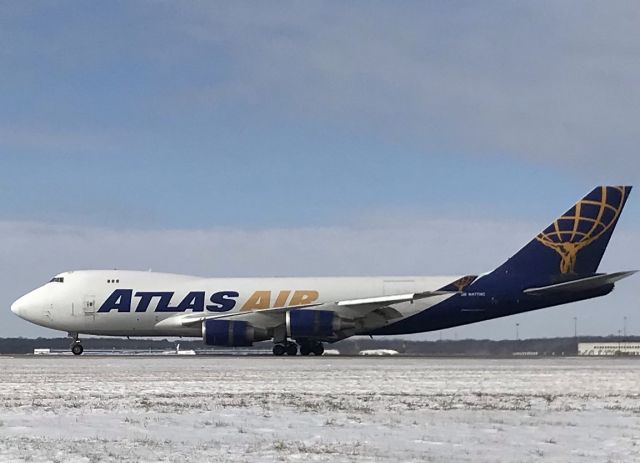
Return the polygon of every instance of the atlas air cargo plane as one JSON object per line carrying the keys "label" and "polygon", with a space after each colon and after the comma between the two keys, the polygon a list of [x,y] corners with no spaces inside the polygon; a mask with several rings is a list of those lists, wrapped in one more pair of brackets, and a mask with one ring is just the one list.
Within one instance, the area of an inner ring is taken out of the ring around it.
{"label": "atlas air cargo plane", "polygon": [[601,186],[594,189],[502,265],[487,274],[452,277],[269,278],[209,278],[161,273],[110,270],[66,272],[55,276],[50,282],[17,300],[10,308],[16,315],[41,326],[68,332],[73,339],[71,351],[78,356],[84,351],[78,335],[201,337],[208,346],[251,346],[254,342],[272,340],[274,355],[322,355],[325,345],[355,335],[399,335],[439,330],[606,295],[612,291],[615,283],[635,272],[598,273],[598,267],[631,190],[630,186]]}

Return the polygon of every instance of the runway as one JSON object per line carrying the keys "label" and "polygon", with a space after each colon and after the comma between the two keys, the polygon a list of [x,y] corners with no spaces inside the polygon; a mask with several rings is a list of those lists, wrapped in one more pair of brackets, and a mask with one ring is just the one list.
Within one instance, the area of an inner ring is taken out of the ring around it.
{"label": "runway", "polygon": [[529,461],[630,461],[640,459],[640,362],[629,359],[520,359],[516,360],[388,358],[156,357],[30,357],[12,358],[0,357],[0,461],[303,461],[454,461],[458,462]]}

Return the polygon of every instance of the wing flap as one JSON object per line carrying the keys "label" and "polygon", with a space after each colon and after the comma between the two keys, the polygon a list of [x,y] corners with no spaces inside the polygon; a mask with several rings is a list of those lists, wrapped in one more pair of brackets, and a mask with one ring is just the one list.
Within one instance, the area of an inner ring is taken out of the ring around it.
{"label": "wing flap", "polygon": [[432,297],[454,293],[450,291],[427,291],[427,292],[403,294],[397,295],[376,297],[351,300],[340,301],[335,304],[338,306],[348,306],[350,307],[362,305],[381,305],[383,306],[405,302],[409,302],[430,297]]}

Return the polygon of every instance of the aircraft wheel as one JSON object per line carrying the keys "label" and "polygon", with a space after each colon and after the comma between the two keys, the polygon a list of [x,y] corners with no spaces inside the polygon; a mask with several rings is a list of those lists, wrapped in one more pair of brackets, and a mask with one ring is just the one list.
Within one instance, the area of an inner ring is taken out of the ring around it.
{"label": "aircraft wheel", "polygon": [[319,342],[314,345],[312,350],[315,356],[322,356],[324,352],[324,347],[322,343]]}
{"label": "aircraft wheel", "polygon": [[275,344],[273,348],[273,354],[276,356],[281,356],[285,354],[286,350],[285,346],[281,344]]}
{"label": "aircraft wheel", "polygon": [[311,347],[307,344],[306,343],[300,345],[300,353],[302,356],[306,356],[310,355],[311,351],[312,351]]}
{"label": "aircraft wheel", "polygon": [[296,356],[298,352],[298,348],[297,344],[293,343],[289,343],[286,347],[286,352],[288,356]]}
{"label": "aircraft wheel", "polygon": [[82,344],[78,343],[75,343],[71,348],[71,352],[76,356],[82,355],[82,354],[84,350]]}

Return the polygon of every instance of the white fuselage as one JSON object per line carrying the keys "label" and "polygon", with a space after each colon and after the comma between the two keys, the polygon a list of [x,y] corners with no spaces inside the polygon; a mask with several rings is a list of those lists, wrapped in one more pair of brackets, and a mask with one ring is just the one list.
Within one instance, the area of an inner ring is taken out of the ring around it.
{"label": "white fuselage", "polygon": [[[26,320],[49,328],[76,333],[123,336],[201,336],[201,327],[173,326],[162,322],[181,313],[201,312],[208,314],[219,312],[229,314],[237,312],[312,303],[317,303],[436,290],[456,279],[456,277],[328,277],[296,278],[205,278],[173,274],[131,271],[100,271],[67,272],[59,275],[50,282],[17,300],[12,307],[12,311]],[[414,303],[397,304],[394,308],[405,318],[426,309],[451,296],[445,295]],[[377,328],[375,316],[370,323],[363,323],[363,330]]]}

